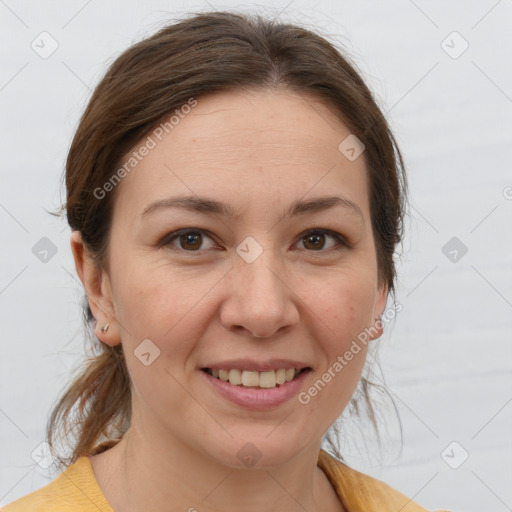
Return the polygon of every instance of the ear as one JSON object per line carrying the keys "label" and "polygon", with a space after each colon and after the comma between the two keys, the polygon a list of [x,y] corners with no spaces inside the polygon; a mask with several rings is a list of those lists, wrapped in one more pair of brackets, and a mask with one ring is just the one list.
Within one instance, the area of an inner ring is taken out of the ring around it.
{"label": "ear", "polygon": [[381,318],[385,310],[386,305],[388,296],[388,288],[387,284],[381,283],[378,287],[375,297],[374,314],[374,322],[373,326],[369,329],[371,333],[370,340],[374,340],[380,338],[383,333],[383,324]]}
{"label": "ear", "polygon": [[[96,321],[95,332],[98,339],[102,342],[111,345],[115,345],[121,342],[119,327],[116,321],[115,309],[113,304],[110,280],[107,272],[95,263],[83,242],[80,231],[73,231],[71,235],[71,247],[77,273],[85,289],[90,307],[93,315]],[[102,327],[108,325],[108,330],[102,331]]]}

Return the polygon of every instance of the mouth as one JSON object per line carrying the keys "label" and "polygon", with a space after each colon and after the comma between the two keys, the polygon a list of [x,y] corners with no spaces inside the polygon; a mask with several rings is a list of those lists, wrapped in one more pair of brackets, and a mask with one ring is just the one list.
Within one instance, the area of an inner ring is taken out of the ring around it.
{"label": "mouth", "polygon": [[278,368],[274,370],[261,371],[253,371],[237,369],[222,369],[202,368],[201,370],[212,377],[237,387],[242,388],[267,389],[278,388],[296,379],[304,373],[312,370],[309,366],[304,368]]}

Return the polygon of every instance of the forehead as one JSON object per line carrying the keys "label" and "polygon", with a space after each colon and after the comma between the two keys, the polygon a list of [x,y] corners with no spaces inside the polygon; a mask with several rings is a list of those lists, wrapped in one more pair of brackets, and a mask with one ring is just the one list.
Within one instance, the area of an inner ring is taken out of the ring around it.
{"label": "forehead", "polygon": [[[366,170],[363,156],[351,162],[338,150],[340,144],[351,132],[328,107],[314,97],[287,91],[262,90],[250,92],[224,92],[198,98],[195,106],[174,116],[172,124],[160,125],[125,156],[125,162],[136,157],[133,168],[117,187],[115,211],[122,208],[125,215],[140,214],[149,202],[180,194],[214,195],[224,201],[273,205],[307,195],[321,195],[338,191],[358,204],[363,211],[368,208],[366,186]],[[143,145],[151,149],[143,151]]]}

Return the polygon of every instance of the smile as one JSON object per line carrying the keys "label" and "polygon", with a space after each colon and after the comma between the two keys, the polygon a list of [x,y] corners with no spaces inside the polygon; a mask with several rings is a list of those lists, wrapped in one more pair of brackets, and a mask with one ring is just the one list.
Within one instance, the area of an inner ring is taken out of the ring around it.
{"label": "smile", "polygon": [[254,371],[235,369],[215,369],[205,368],[204,371],[215,378],[231,384],[235,386],[251,388],[264,388],[268,389],[278,387],[293,380],[300,374],[309,368],[298,369],[292,368],[287,369],[283,368],[265,371]]}

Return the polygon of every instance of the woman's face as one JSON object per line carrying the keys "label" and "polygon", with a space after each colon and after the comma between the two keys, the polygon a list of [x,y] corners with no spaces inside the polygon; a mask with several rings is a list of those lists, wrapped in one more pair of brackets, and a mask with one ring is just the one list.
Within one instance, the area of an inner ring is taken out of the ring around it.
{"label": "woman's face", "polygon": [[[248,465],[245,455],[260,458],[259,466],[284,463],[307,447],[318,447],[323,435],[348,403],[359,379],[366,355],[366,345],[348,361],[344,356],[360,333],[372,326],[385,306],[387,290],[379,286],[369,207],[364,155],[352,161],[337,148],[351,132],[321,102],[286,91],[250,93],[221,93],[198,99],[195,107],[170,129],[155,132],[133,149],[141,159],[116,188],[107,274],[110,298],[133,386],[133,421],[148,435],[159,436],[160,447],[177,443],[230,466]],[[292,374],[291,368],[308,369],[289,383],[274,385]],[[229,371],[229,383],[214,377],[222,369]],[[238,377],[249,386],[236,385]],[[308,391],[317,382],[316,391]]]}

